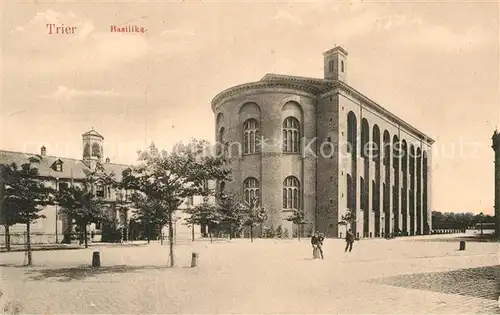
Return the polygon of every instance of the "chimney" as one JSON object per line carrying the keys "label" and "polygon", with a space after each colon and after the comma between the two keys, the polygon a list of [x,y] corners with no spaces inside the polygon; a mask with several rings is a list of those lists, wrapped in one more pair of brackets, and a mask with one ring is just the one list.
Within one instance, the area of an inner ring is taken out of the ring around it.
{"label": "chimney", "polygon": [[46,156],[46,148],[47,147],[43,146],[41,148],[41,156]]}

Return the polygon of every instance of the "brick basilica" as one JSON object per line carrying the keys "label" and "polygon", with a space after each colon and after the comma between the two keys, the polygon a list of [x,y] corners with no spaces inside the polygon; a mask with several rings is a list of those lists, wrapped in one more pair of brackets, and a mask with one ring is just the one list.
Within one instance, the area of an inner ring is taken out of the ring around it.
{"label": "brick basilica", "polygon": [[221,153],[226,155],[233,173],[230,181],[217,183],[219,190],[228,190],[241,195],[246,201],[256,195],[269,212],[269,218],[264,226],[282,227],[290,230],[297,228],[285,219],[295,210],[305,211],[307,220],[306,232],[315,229],[331,237],[343,237],[346,228],[338,224],[348,210],[356,214],[356,222],[351,226],[356,236],[363,237],[383,237],[391,234],[408,235],[427,234],[431,225],[431,148],[434,140],[422,132],[347,84],[348,54],[346,50],[338,46],[324,53],[324,78],[313,78],[273,74],[266,74],[261,80],[232,87],[219,93],[212,102],[216,128],[216,140],[225,148]]}

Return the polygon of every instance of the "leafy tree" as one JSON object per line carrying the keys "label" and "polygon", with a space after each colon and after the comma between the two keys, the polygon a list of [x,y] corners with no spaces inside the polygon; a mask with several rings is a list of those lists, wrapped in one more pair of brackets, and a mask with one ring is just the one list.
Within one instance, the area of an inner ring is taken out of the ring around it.
{"label": "leafy tree", "polygon": [[1,170],[0,177],[0,188],[1,192],[0,194],[1,198],[0,223],[4,226],[5,230],[5,242],[7,251],[11,251],[10,240],[10,226],[20,223],[20,219],[19,214],[21,211],[19,208],[20,204],[15,199],[9,198],[5,195],[5,186],[12,182],[14,179],[12,176],[16,173],[11,170],[13,169],[17,170],[18,166],[14,164],[8,166],[0,165]]}
{"label": "leafy tree", "polygon": [[341,219],[338,223],[338,225],[342,226],[346,226],[346,230],[352,227],[352,225],[356,223],[356,215],[354,211],[348,208],[347,208],[345,212],[341,217]]}
{"label": "leafy tree", "polygon": [[205,183],[209,180],[225,180],[230,172],[222,168],[224,159],[206,154],[209,142],[193,140],[187,145],[180,143],[174,146],[171,152],[161,151],[153,144],[145,151],[140,151],[138,158],[141,164],[124,170],[122,174],[122,182],[118,187],[134,190],[143,194],[155,210],[151,211],[159,222],[166,217],[168,227],[170,266],[174,267],[174,252],[173,233],[174,213],[185,198],[190,196],[203,194],[206,188]]}
{"label": "leafy tree", "polygon": [[306,217],[304,212],[299,210],[294,210],[293,212],[286,220],[293,223],[297,225],[298,229],[298,234],[297,232],[298,238],[299,242],[300,241],[300,237],[303,225],[307,224],[308,222],[305,217]]}
{"label": "leafy tree", "polygon": [[80,245],[84,239],[85,248],[88,248],[87,227],[90,223],[96,223],[104,220],[103,210],[101,201],[93,196],[93,194],[85,189],[73,186],[59,193],[57,198],[63,214],[67,215],[69,218],[74,219],[77,226],[80,232]]}
{"label": "leafy tree", "polygon": [[234,194],[230,193],[223,192],[223,193],[218,194],[216,201],[219,212],[221,215],[221,223],[227,226],[229,233],[230,240],[234,235],[234,231],[240,230],[244,223],[246,218],[244,211],[245,210],[244,206],[240,201]]}
{"label": "leafy tree", "polygon": [[187,213],[190,214],[190,217],[185,219],[188,224],[195,225],[206,225],[208,228],[211,243],[213,242],[212,237],[212,228],[221,222],[222,217],[217,206],[210,204],[206,202],[202,202],[204,203],[198,205],[193,208],[186,210]]}
{"label": "leafy tree", "polygon": [[28,162],[23,164],[19,167],[15,162],[4,168],[3,174],[5,182],[4,195],[2,199],[2,203],[7,205],[9,220],[13,220],[17,223],[22,223],[26,224],[27,245],[28,265],[32,266],[32,253],[30,231],[32,223],[41,218],[46,216],[39,214],[43,207],[50,203],[52,190],[45,186],[43,182],[39,180],[39,172],[36,166],[41,161],[37,158],[31,157]]}
{"label": "leafy tree", "polygon": [[264,207],[259,204],[259,198],[254,198],[248,202],[242,202],[244,214],[244,225],[250,227],[250,232],[251,240],[253,243],[253,230],[255,226],[263,223],[268,217],[267,211]]}
{"label": "leafy tree", "polygon": [[162,200],[150,198],[143,193],[137,192],[133,194],[132,199],[137,209],[134,215],[133,219],[144,226],[147,239],[149,244],[152,237],[152,232],[159,228],[160,230],[168,223],[169,217],[169,213],[166,211],[164,211],[165,205]]}

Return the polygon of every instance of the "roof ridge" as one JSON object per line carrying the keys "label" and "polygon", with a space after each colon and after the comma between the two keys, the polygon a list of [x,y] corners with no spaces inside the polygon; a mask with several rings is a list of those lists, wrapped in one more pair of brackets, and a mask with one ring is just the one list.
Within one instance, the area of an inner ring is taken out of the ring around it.
{"label": "roof ridge", "polygon": [[[41,156],[40,154],[34,153],[29,153],[25,152],[8,150],[0,149],[0,153],[4,152],[7,153],[14,153],[18,154],[27,155],[38,156],[43,158],[46,157],[57,159],[73,160],[74,161],[83,162],[83,159],[79,159],[68,157],[55,156],[51,155]],[[105,162],[100,164],[105,165],[111,165],[130,166],[129,164],[115,163],[110,162],[108,163]]]}

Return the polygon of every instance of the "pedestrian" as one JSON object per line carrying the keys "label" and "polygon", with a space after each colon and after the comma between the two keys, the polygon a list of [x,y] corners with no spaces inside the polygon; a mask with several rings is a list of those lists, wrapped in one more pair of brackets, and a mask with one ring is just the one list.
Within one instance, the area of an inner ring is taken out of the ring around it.
{"label": "pedestrian", "polygon": [[354,235],[351,229],[349,229],[346,234],[345,240],[346,238],[346,243],[345,252],[346,252],[349,250],[350,253],[352,250],[352,249],[354,241]]}
{"label": "pedestrian", "polygon": [[324,259],[322,248],[324,237],[322,237],[317,231],[312,235],[311,239],[311,243],[313,247],[313,258],[317,258],[317,252],[319,252],[321,259]]}

